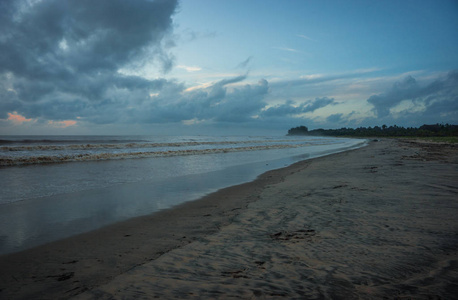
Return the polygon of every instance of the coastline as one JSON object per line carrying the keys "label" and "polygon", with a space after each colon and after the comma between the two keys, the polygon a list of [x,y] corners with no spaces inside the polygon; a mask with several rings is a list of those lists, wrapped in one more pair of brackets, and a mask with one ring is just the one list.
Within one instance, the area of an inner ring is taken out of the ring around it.
{"label": "coastline", "polygon": [[[157,146],[166,145],[175,149],[180,148],[187,153],[189,142],[194,149],[190,152],[197,155],[172,156],[141,159],[111,159],[96,161],[73,162],[52,164],[41,164],[26,166],[0,167],[0,221],[0,255],[21,251],[137,217],[151,214],[177,205],[184,202],[195,200],[223,188],[251,181],[261,174],[269,170],[281,168],[302,160],[363,145],[366,140],[352,139],[307,138],[278,140],[278,137],[201,137],[199,141],[190,142],[193,137],[177,137],[178,144],[171,143],[174,137],[162,137],[147,146]],[[98,149],[109,156],[111,148],[103,149],[103,144],[85,144],[94,140],[68,136],[75,144],[65,145],[59,137],[50,148],[67,149],[92,147]],[[227,147],[241,150],[239,146],[267,146],[266,150],[232,152],[222,154],[197,154],[196,148],[207,148],[207,144],[218,153]],[[142,145],[119,143],[110,145],[121,151],[128,151]],[[46,148],[46,140],[41,137],[33,143],[37,149]],[[9,151],[13,156],[22,157],[24,150]],[[133,138],[127,136],[122,139],[108,140],[114,142],[124,142]],[[31,158],[39,155],[41,150],[35,150],[30,153]],[[267,149],[272,146],[288,146],[283,149]],[[49,155],[59,155],[60,150],[50,151]]]}
{"label": "coastline", "polygon": [[[220,190],[199,200],[185,203],[171,209],[109,226],[98,230],[21,252],[0,257],[0,299],[57,298],[66,299],[77,295],[80,299],[115,298],[142,296],[167,298],[260,297],[334,297],[355,298],[362,295],[369,297],[427,295],[446,297],[457,291],[458,258],[456,249],[458,245],[457,202],[457,151],[455,147],[445,154],[442,148],[429,149],[412,141],[381,140],[366,147],[299,162],[287,167],[262,174],[254,181]],[[424,205],[435,200],[434,208]]]}

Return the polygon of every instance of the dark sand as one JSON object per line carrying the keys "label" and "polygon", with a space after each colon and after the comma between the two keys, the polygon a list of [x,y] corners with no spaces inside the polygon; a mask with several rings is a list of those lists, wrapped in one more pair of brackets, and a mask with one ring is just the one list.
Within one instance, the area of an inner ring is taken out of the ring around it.
{"label": "dark sand", "polygon": [[169,210],[117,224],[103,229],[22,252],[0,257],[0,299],[92,299],[213,298],[358,299],[456,299],[458,294],[458,148],[454,145],[422,143],[411,141],[381,140],[364,148],[298,163],[286,168],[265,173],[253,182],[229,188]]}

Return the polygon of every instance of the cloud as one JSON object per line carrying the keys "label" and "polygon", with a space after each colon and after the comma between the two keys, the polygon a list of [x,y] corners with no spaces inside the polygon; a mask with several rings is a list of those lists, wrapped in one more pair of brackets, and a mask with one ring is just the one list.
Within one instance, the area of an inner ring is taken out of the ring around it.
{"label": "cloud", "polygon": [[306,113],[311,113],[321,108],[325,107],[329,105],[336,105],[333,98],[322,97],[324,98],[317,98],[314,100],[305,102],[298,105],[294,105],[293,101],[288,101],[283,104],[277,105],[269,108],[263,111],[261,115],[263,117],[286,116],[294,116]]}
{"label": "cloud", "polygon": [[238,64],[236,68],[246,68],[249,63],[253,58],[253,56],[249,56],[247,59],[242,62]]}
{"label": "cloud", "polygon": [[217,33],[213,31],[214,32],[205,32],[205,33],[192,30],[188,28],[184,30],[183,30],[181,34],[182,38],[185,42],[191,42],[200,39],[204,39],[208,38],[211,39],[216,37],[217,35]]}
{"label": "cloud", "polygon": [[305,35],[299,34],[295,35],[298,36],[298,37],[312,41],[315,41],[313,39]]}
{"label": "cloud", "polygon": [[298,53],[304,53],[298,50],[293,48],[281,47],[273,47],[271,48],[276,49],[289,52]]}
{"label": "cloud", "polygon": [[418,109],[414,110],[411,109],[403,110],[398,114],[405,117],[412,116],[421,116],[428,119],[435,118],[437,122],[442,121],[445,116],[452,114],[456,116],[458,112],[458,71],[453,71],[448,73],[445,77],[439,78],[428,84],[424,85],[419,84],[412,76],[407,76],[401,81],[394,83],[392,87],[387,92],[377,95],[373,95],[366,101],[373,105],[373,110],[378,118],[393,117],[393,109],[403,103],[407,102]]}
{"label": "cloud", "polygon": [[333,114],[328,116],[326,119],[327,122],[334,123],[340,123],[338,122],[342,121],[343,115],[342,113],[336,113],[338,114]]}
{"label": "cloud", "polygon": [[54,127],[62,128],[66,128],[70,126],[73,126],[77,124],[77,121],[73,120],[66,120],[64,121],[48,121],[48,124]]}
{"label": "cloud", "polygon": [[[342,100],[342,95],[332,90],[332,86],[346,84],[348,79],[361,81],[361,75],[379,71],[379,69],[368,69],[328,75],[310,75],[300,78],[250,82],[247,74],[213,74],[213,78],[224,79],[192,87],[176,80],[163,78],[151,79],[136,75],[135,70],[152,63],[156,69],[165,73],[173,67],[174,59],[172,52],[174,41],[172,18],[177,9],[177,1],[171,0],[101,0],[97,1],[81,0],[2,0],[0,4],[0,117],[2,124],[35,125],[52,127],[95,128],[99,124],[115,124],[119,128],[126,124],[138,124],[138,128],[145,124],[185,124],[189,127],[213,124],[249,124],[255,126],[280,126],[308,121],[307,126],[321,122],[339,123],[348,121],[348,117],[340,111],[322,115],[330,109],[315,112],[325,107],[329,108]],[[365,106],[369,104],[375,114],[384,121],[399,118],[414,120],[420,118],[437,121],[457,119],[458,72],[452,73],[426,84],[411,77],[397,83],[384,93],[360,97]],[[188,30],[189,39],[211,37],[215,34],[203,35]],[[246,69],[254,59],[251,55],[236,67]],[[197,66],[177,66],[193,73],[201,69]],[[283,51],[300,52],[290,48],[276,48]],[[259,75],[256,79],[272,77]],[[314,100],[298,101],[305,98]]]}
{"label": "cloud", "polygon": [[374,106],[374,110],[379,117],[387,116],[390,112],[390,108],[394,107],[402,101],[417,98],[420,94],[420,89],[415,79],[411,76],[407,76],[403,81],[396,82],[389,91],[384,94],[371,96],[367,101]]}
{"label": "cloud", "polygon": [[187,71],[188,72],[194,72],[202,70],[202,68],[194,66],[188,66],[182,65],[178,65],[177,68],[183,69]]}
{"label": "cloud", "polygon": [[244,122],[248,121],[266,105],[264,98],[268,91],[268,82],[264,80],[260,80],[257,84],[250,84],[231,86],[230,85],[236,83],[240,83],[246,79],[246,75],[242,75],[232,78],[221,80],[205,88],[191,90],[187,92],[182,88],[171,89],[167,92],[163,90],[153,101],[145,102],[140,105],[131,108],[132,115],[137,117],[136,121],[142,123],[174,123],[183,122],[187,125],[208,122],[206,123],[223,122]]}
{"label": "cloud", "polygon": [[315,84],[328,82],[337,80],[346,79],[359,78],[363,75],[381,70],[377,68],[370,68],[368,69],[360,69],[347,72],[327,75],[319,74],[302,75],[299,79],[286,79],[278,80],[271,82],[271,86],[277,88],[289,88],[298,86],[298,87],[302,86]]}
{"label": "cloud", "polygon": [[[121,0],[110,1],[104,0],[95,2],[87,0],[45,0],[36,2],[24,1],[7,1],[8,11],[15,10],[14,14],[2,15],[9,26],[3,28],[3,37],[1,41],[2,58],[0,62],[0,66],[18,76],[30,78],[44,77],[49,78],[58,78],[62,76],[72,76],[73,72],[87,72],[108,70],[115,71],[133,59],[152,51],[159,59],[167,60],[167,56],[159,45],[170,29],[171,23],[171,17],[176,5],[176,1],[132,1],[128,3]],[[63,42],[67,47],[62,47]],[[165,65],[169,63],[164,61]]]}
{"label": "cloud", "polygon": [[21,124],[25,122],[31,122],[32,120],[33,119],[28,119],[23,116],[20,115],[16,113],[8,113],[8,117],[7,120],[11,121],[15,124]]}
{"label": "cloud", "polygon": [[80,0],[64,0],[18,1],[6,0],[1,3],[0,16],[0,25],[2,29],[0,36],[0,104],[1,118],[6,118],[6,112],[14,111],[28,118],[39,118],[62,121],[75,119],[79,116],[94,120],[96,115],[100,115],[101,122],[112,117],[107,117],[108,113],[135,103],[145,101],[150,93],[164,88],[166,81],[162,79],[150,80],[137,76],[127,76],[117,72],[121,69],[138,66],[150,61],[155,61],[158,68],[166,73],[173,66],[173,57],[169,52],[171,45],[172,17],[177,5],[177,1],[144,1],[102,0],[98,1]]}

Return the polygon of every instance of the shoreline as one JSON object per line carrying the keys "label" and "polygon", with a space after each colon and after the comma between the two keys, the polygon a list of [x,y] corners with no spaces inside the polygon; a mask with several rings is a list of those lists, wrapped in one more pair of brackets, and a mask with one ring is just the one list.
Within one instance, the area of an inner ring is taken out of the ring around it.
{"label": "shoreline", "polygon": [[[196,200],[219,189],[251,181],[268,170],[281,168],[301,160],[326,153],[342,151],[348,148],[363,145],[364,140],[346,139],[301,139],[293,141],[298,145],[287,149],[277,150],[233,152],[222,154],[196,155],[187,155],[170,158],[105,160],[94,162],[44,164],[33,166],[0,168],[2,180],[0,187],[0,217],[2,225],[0,229],[0,255],[17,252],[93,230],[112,224],[172,207],[183,202]],[[217,149],[249,143],[271,145],[287,141],[264,137],[264,141],[251,137],[241,137],[237,139],[218,138],[213,140],[223,140],[223,145],[214,144]],[[212,138],[202,137],[199,148],[211,142]],[[167,137],[160,140],[171,140]]]}
{"label": "shoreline", "polygon": [[[325,213],[330,221],[343,213],[354,214],[352,210],[346,211],[342,205],[358,196],[388,195],[394,191],[382,190],[384,184],[373,191],[367,187],[382,172],[404,171],[406,188],[395,192],[401,195],[406,194],[410,200],[416,172],[412,172],[418,165],[435,170],[438,176],[447,171],[447,178],[456,179],[456,148],[444,156],[440,149],[435,152],[427,149],[425,154],[418,150],[420,146],[409,142],[382,140],[361,148],[299,162],[284,168],[266,172],[251,182],[223,189],[199,199],[150,215],[119,223],[91,232],[21,252],[0,256],[0,299],[55,298],[65,299],[78,295],[84,299],[94,299],[100,296],[118,298],[132,296],[132,278],[137,282],[137,289],[145,295],[167,298],[184,297],[214,297],[208,290],[219,290],[224,296],[233,295],[239,297],[268,296],[270,289],[286,297],[294,297],[293,288],[287,289],[267,285],[263,287],[227,290],[237,280],[246,280],[245,286],[260,284],[258,277],[254,282],[255,273],[270,269],[282,274],[277,268],[287,269],[292,267],[291,263],[277,264],[274,259],[270,260],[258,258],[250,268],[230,268],[218,265],[218,260],[228,262],[228,253],[219,253],[218,245],[234,238],[234,229],[240,230],[248,220],[259,218],[254,212],[268,214],[277,203],[270,200],[287,198],[301,208],[303,199],[322,201],[328,197],[340,199],[338,204],[332,203],[328,206],[341,205]],[[326,274],[349,297],[366,294],[378,296],[384,294],[375,288],[382,284],[385,290],[391,291],[387,282],[378,285],[373,279],[364,278],[368,284],[357,284],[344,271],[341,275],[337,270],[343,263],[333,265],[328,262],[320,265],[314,251],[326,249],[315,246],[341,236],[328,228],[310,227],[315,220],[310,215],[309,226],[303,225],[293,230],[284,224],[262,224],[265,218],[250,225],[267,232],[260,242],[244,246],[280,247],[298,252],[294,247],[307,242],[306,248],[300,248],[309,255],[298,259],[310,268]],[[442,220],[447,220],[447,236],[448,248],[440,249],[441,257],[429,264],[429,273],[434,264],[445,264],[441,284],[450,287],[446,277],[457,273],[458,257],[451,245],[458,246],[458,241],[450,237],[458,231],[457,221],[448,219],[450,214],[458,212],[458,205],[452,202],[447,209],[437,208]],[[197,276],[190,281],[189,275],[204,270],[196,258],[196,253],[205,249],[215,254],[214,261],[207,261],[209,273],[214,268],[221,278]],[[181,262],[178,281],[183,288],[169,290],[174,286],[171,278],[153,271],[169,266],[171,270],[179,267],[172,263],[187,257],[184,261],[193,261],[193,268]],[[321,288],[305,295],[314,296],[319,295],[332,296],[335,288],[330,282],[316,283],[312,286]],[[156,288],[145,286],[143,277],[139,274],[149,274],[157,280]],[[449,199],[456,188],[453,184],[451,188],[431,197]],[[345,169],[348,165],[368,165],[354,173]],[[371,224],[371,215],[366,212],[368,220],[359,221],[361,226]],[[374,257],[372,245],[364,245],[366,252]],[[307,179],[304,186],[300,181],[313,176],[322,176],[315,181]],[[381,163],[383,159],[392,161],[390,169]],[[342,177],[325,168],[332,165]],[[319,186],[324,184],[331,185],[324,193]],[[239,254],[236,260],[245,257],[235,249],[231,255]],[[239,242],[254,236],[247,232]],[[342,224],[350,232],[353,224]],[[445,251],[453,259],[443,260]],[[284,214],[293,208],[282,206]],[[265,274],[263,280],[268,283],[271,279]],[[389,233],[392,226],[381,228]],[[427,181],[433,188],[438,183]],[[284,279],[291,284],[295,279]],[[423,247],[432,248],[427,242]],[[427,224],[435,227],[434,221]],[[352,176],[357,178],[350,184]],[[212,282],[201,282],[211,278]],[[439,289],[441,296],[446,293]],[[113,290],[114,285],[119,291]]]}
{"label": "shoreline", "polygon": [[[185,202],[164,210],[122,221],[87,232],[17,252],[0,255],[0,270],[8,270],[0,273],[0,282],[4,283],[0,288],[0,299],[25,299],[38,295],[45,298],[62,297],[69,291],[74,295],[102,284],[136,266],[149,262],[174,249],[179,248],[220,230],[222,226],[228,225],[235,216],[250,203],[257,200],[259,194],[266,185],[278,183],[287,174],[303,168],[308,161],[322,158],[330,155],[303,160],[281,168],[267,171],[252,181],[220,189],[198,199]],[[85,286],[74,290],[69,282],[75,280]],[[46,262],[46,268],[36,264],[37,260]],[[193,226],[183,225],[189,221]],[[352,152],[357,149],[344,150]],[[223,201],[230,198],[230,202]],[[24,289],[31,289],[24,293]],[[343,153],[339,152],[331,155]]]}

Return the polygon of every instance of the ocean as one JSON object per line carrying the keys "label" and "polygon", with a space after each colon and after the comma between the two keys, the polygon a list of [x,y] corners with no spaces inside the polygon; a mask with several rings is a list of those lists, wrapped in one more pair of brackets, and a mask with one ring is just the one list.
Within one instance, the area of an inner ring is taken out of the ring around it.
{"label": "ocean", "polygon": [[287,166],[298,161],[365,146],[366,140],[322,137],[278,136],[227,136],[223,137],[207,136],[0,136],[0,254],[12,253],[98,228],[134,217],[150,214],[184,202],[194,200],[222,188],[250,181],[266,171]]}

